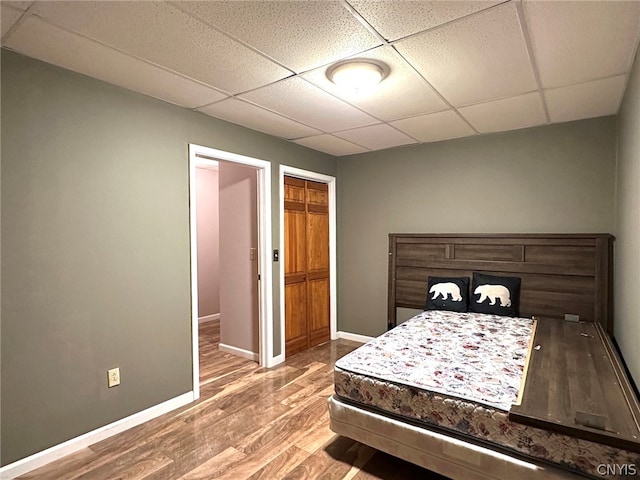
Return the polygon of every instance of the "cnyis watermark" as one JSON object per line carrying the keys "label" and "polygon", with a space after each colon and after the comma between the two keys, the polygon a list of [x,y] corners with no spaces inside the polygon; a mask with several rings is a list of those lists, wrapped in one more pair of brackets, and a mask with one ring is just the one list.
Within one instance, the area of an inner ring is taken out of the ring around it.
{"label": "cnyis watermark", "polygon": [[640,471],[636,464],[599,464],[596,469],[598,473],[603,476],[608,476],[612,475],[621,476],[636,476]]}

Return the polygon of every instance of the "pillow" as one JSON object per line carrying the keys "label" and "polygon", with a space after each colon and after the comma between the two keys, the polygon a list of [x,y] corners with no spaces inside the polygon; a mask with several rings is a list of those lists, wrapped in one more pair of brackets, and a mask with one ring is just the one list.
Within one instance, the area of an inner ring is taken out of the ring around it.
{"label": "pillow", "polygon": [[469,278],[465,277],[460,278],[450,277],[428,277],[428,289],[425,310],[444,310],[458,312],[467,312],[468,308],[468,294]]}
{"label": "pillow", "polygon": [[515,317],[518,316],[519,304],[519,297],[521,282],[520,277],[506,277],[483,274],[475,272],[473,273],[471,295],[469,309],[473,312]]}

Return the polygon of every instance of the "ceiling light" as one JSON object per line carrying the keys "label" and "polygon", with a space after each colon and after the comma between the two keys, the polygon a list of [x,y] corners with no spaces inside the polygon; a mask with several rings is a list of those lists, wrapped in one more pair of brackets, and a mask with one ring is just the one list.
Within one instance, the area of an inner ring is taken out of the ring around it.
{"label": "ceiling light", "polygon": [[389,71],[389,67],[384,63],[367,59],[354,59],[335,64],[328,69],[326,73],[328,79],[338,86],[347,90],[357,93],[364,91],[370,90],[380,83],[387,75]]}

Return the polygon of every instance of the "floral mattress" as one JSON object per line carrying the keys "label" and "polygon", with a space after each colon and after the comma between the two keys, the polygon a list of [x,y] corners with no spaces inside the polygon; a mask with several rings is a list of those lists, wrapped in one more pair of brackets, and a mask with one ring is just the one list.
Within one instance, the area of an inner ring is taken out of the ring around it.
{"label": "floral mattress", "polygon": [[483,314],[428,311],[422,313],[339,359],[335,365],[335,391],[338,396],[353,402],[404,417],[416,422],[439,427],[545,461],[551,462],[596,478],[604,478],[597,469],[600,464],[640,464],[639,454],[513,422],[508,419],[509,408],[517,399],[534,325],[532,320]]}

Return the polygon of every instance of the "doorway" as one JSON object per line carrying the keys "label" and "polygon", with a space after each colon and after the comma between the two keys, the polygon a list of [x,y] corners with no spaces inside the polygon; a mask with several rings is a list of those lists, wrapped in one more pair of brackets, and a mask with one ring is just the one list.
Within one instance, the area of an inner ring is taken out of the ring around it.
{"label": "doorway", "polygon": [[219,197],[219,163],[211,161],[211,165],[198,165],[195,170],[196,180],[196,209],[198,284],[198,299],[199,377],[201,389],[207,380],[215,374],[215,370],[220,341],[220,246]]}
{"label": "doorway", "polygon": [[[198,294],[198,270],[196,177],[196,167],[212,165],[219,161],[223,161],[253,167],[256,173],[257,189],[257,214],[258,218],[256,259],[255,263],[258,286],[258,360],[261,366],[269,367],[275,364],[273,356],[272,286],[271,243],[271,163],[266,161],[193,144],[189,144],[190,223],[191,241],[191,291],[192,309],[191,313],[192,333],[192,362],[194,399],[199,398],[200,393],[199,378],[200,374],[199,361]],[[247,251],[247,260],[252,252]]]}
{"label": "doorway", "polygon": [[[337,307],[336,282],[336,224],[335,177],[282,165],[280,169],[280,249],[281,253],[280,280],[280,311],[281,351],[283,357],[337,337],[336,318]],[[292,243],[294,237],[302,238],[302,242]]]}

